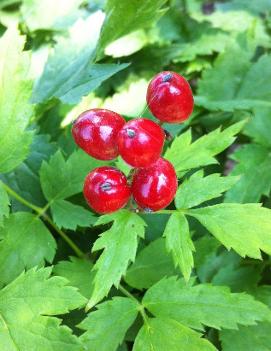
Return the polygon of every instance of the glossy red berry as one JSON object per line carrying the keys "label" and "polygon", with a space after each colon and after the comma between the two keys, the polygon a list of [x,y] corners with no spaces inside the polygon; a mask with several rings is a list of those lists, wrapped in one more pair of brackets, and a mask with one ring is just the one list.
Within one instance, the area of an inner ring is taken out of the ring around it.
{"label": "glossy red berry", "polygon": [[126,123],[120,131],[117,139],[119,152],[124,161],[133,167],[144,167],[148,166],[157,161],[161,154],[162,153],[165,136],[165,132],[159,125],[152,121],[144,118],[139,118],[130,121]]}
{"label": "glossy red berry", "polygon": [[125,123],[125,121],[123,117],[116,113],[105,109],[93,109],[83,112],[74,123],[72,129],[72,134],[77,145],[94,158],[101,160],[112,160],[118,156],[117,141],[117,136],[119,131]]}
{"label": "glossy red berry", "polygon": [[170,162],[160,157],[157,162],[151,166],[146,168],[137,169],[135,174],[133,178],[132,187],[132,194],[137,204],[143,209],[147,211],[157,211],[162,209],[166,207],[170,204],[174,197],[177,190],[177,177],[174,168]]}
{"label": "glossy red berry", "polygon": [[193,110],[194,102],[191,87],[184,77],[174,72],[165,71],[156,75],[151,81],[148,87],[147,94],[147,103],[150,110],[155,117],[163,122],[172,123],[181,123],[188,119]]}
{"label": "glossy red berry", "polygon": [[110,213],[118,210],[126,205],[128,201],[131,194],[130,188],[127,182],[125,175],[119,170],[113,167],[103,166],[105,167],[99,167],[90,172],[87,176],[85,180],[83,192],[86,200],[89,206],[96,212],[101,214]]}

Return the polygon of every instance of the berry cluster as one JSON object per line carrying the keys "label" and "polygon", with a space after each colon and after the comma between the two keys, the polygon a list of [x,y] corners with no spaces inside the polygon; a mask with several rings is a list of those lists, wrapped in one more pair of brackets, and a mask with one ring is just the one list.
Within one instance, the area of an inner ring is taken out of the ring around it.
{"label": "berry cluster", "polygon": [[156,75],[149,84],[147,94],[147,103],[150,110],[155,117],[160,120],[160,125],[148,119],[139,118],[126,122],[123,117],[116,113],[105,109],[94,109],[83,112],[77,119],[73,125],[72,132],[76,144],[92,157],[101,160],[111,160],[120,155],[127,164],[133,167],[131,185],[124,174],[116,168],[107,166],[96,168],[87,175],[84,186],[84,195],[90,207],[97,212],[102,214],[113,212],[125,206],[132,195],[139,208],[148,211],[156,211],[164,208],[170,204],[174,197],[177,189],[177,179],[175,170],[170,162],[161,157],[165,138],[165,132],[160,126],[163,122],[172,123],[182,123],[189,117],[193,109],[193,97],[191,89],[187,81],[180,75],[174,72],[165,71]]}

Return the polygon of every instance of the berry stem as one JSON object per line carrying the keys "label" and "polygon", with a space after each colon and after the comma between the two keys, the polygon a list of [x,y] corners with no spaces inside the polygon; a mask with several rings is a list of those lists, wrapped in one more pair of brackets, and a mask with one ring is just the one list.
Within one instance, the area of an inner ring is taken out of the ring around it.
{"label": "berry stem", "polygon": [[6,184],[3,182],[1,182],[3,187],[6,191],[9,194],[18,201],[27,207],[33,210],[34,211],[41,217],[56,231],[71,248],[76,254],[77,256],[81,258],[85,258],[86,256],[74,242],[59,228],[58,228],[48,215],[45,212],[45,208],[42,208],[35,205],[26,200]]}

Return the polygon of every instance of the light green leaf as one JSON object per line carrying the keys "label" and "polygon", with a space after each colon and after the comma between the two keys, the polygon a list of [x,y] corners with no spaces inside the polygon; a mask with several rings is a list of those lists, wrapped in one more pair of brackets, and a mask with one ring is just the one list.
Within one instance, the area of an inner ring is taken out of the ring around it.
{"label": "light green leaf", "polygon": [[178,273],[174,266],[174,264],[171,255],[167,252],[166,247],[165,238],[159,238],[151,243],[142,250],[140,252],[137,256],[135,261],[129,268],[125,276],[125,281],[131,286],[136,288],[140,290],[143,289],[148,288],[161,279],[166,276],[176,275]]}
{"label": "light green leaf", "polygon": [[196,332],[172,319],[164,318],[153,318],[148,320],[148,324],[145,324],[140,330],[136,338],[133,351],[163,351],[167,350],[174,351],[213,351],[217,350],[208,340],[201,338],[201,334]]}
{"label": "light green leaf", "polygon": [[38,29],[42,29],[57,30],[62,29],[63,24],[62,23],[65,19],[67,22],[70,16],[70,21],[71,21],[79,6],[83,1],[81,0],[57,0],[59,1],[51,0],[24,0],[21,9],[22,15],[24,20],[30,31],[34,31]]}
{"label": "light green leaf", "polygon": [[271,229],[271,210],[260,206],[260,204],[237,204],[224,203],[203,208],[191,210],[186,213],[199,220],[204,227],[212,234],[228,249],[233,248],[239,255],[243,257],[247,256],[260,259],[261,257],[261,250],[271,255],[271,239],[270,235]]}
{"label": "light green leaf", "polygon": [[256,2],[252,1],[242,0],[232,0],[218,5],[218,8],[220,8],[223,10],[245,10],[250,12],[254,14],[263,14],[266,12],[271,11],[271,4],[269,0],[257,0]]}
{"label": "light green leaf", "polygon": [[119,297],[114,297],[113,299],[97,305],[97,310],[89,314],[79,325],[80,328],[86,331],[80,338],[83,344],[88,350],[97,351],[116,351],[118,347],[123,341],[125,334],[136,318],[138,311],[138,304],[129,298]]}
{"label": "light green leaf", "polygon": [[0,93],[0,138],[1,142],[0,155],[0,173],[4,173],[10,171],[20,164],[27,155],[32,138],[32,132],[26,131],[25,130],[33,113],[33,107],[29,102],[32,87],[32,83],[28,76],[30,60],[29,54],[23,51],[25,43],[25,37],[19,35],[18,30],[14,27],[10,27],[3,36],[0,41],[0,78],[1,82]]}
{"label": "light green leaf", "polygon": [[171,215],[169,220],[166,226],[165,231],[163,235],[166,239],[166,246],[167,250],[171,253],[176,267],[179,267],[186,281],[188,281],[190,277],[192,269],[194,265],[193,256],[194,246],[190,236],[189,227],[188,223],[185,216],[181,213],[175,213]]}
{"label": "light green leaf", "polygon": [[260,323],[256,326],[246,327],[240,327],[238,331],[232,330],[224,330],[220,332],[220,339],[222,343],[223,351],[232,351],[234,346],[234,351],[270,351],[271,339],[271,322],[266,322],[264,323]]}
{"label": "light green leaf", "polygon": [[55,265],[53,271],[55,275],[61,276],[67,279],[71,285],[77,288],[82,295],[88,298],[90,297],[91,289],[91,278],[92,272],[91,272],[93,265],[89,260],[82,259],[74,257],[70,257],[70,261],[61,261]]}
{"label": "light green leaf", "polygon": [[10,217],[4,221],[4,227],[0,229],[0,267],[1,273],[0,280],[0,284],[4,284],[8,283],[22,272],[26,268],[30,268],[39,265],[43,265],[46,261],[51,263],[54,257],[56,249],[56,242],[48,229],[38,217],[30,213],[24,212],[17,212],[10,215]]}
{"label": "light green leaf", "polygon": [[90,211],[85,209],[81,206],[75,205],[68,201],[60,199],[61,200],[54,201],[51,206],[51,209],[54,221],[59,228],[63,227],[67,229],[76,230],[77,226],[86,227],[90,226],[94,223],[96,219]]}
{"label": "light green leaf", "polygon": [[105,47],[112,42],[121,37],[132,32],[152,25],[161,17],[164,12],[161,8],[166,2],[166,0],[145,0],[144,2],[136,0],[131,0],[128,2],[125,0],[107,0],[105,10],[107,15],[101,33],[99,44],[99,53],[102,54]]}
{"label": "light green leaf", "polygon": [[192,143],[191,129],[175,138],[171,145],[167,150],[164,157],[169,160],[174,166],[177,172],[186,172],[190,169],[196,168],[207,165],[217,163],[217,162],[214,156],[220,153],[233,143],[235,136],[242,128],[246,121],[237,123],[222,131],[220,128],[213,131],[208,134],[201,137]]}
{"label": "light green leaf", "polygon": [[271,129],[271,109],[269,108],[258,108],[254,109],[253,114],[251,118],[247,124],[244,130],[244,133],[252,138],[255,142],[267,147],[271,148],[271,142],[269,130]]}
{"label": "light green leaf", "polygon": [[109,223],[113,221],[112,227],[101,235],[101,237],[94,244],[92,251],[96,251],[104,249],[98,260],[97,260],[93,269],[96,272],[93,284],[93,293],[87,307],[90,308],[106,296],[113,285],[118,286],[121,278],[126,272],[129,262],[133,262],[135,260],[138,243],[138,237],[144,238],[145,226],[145,222],[136,214],[126,210],[122,210],[113,214],[101,216],[96,223],[98,225]]}
{"label": "light green leaf", "polygon": [[203,171],[199,171],[194,174],[182,184],[180,186],[177,192],[175,199],[175,204],[177,208],[185,209],[198,206],[202,203],[207,201],[221,196],[223,192],[224,192],[230,188],[236,183],[239,178],[237,177],[222,177],[218,174],[214,174],[204,177]]}
{"label": "light green leaf", "polygon": [[155,316],[161,318],[171,318],[190,327],[198,329],[202,329],[204,325],[214,328],[237,329],[239,324],[246,325],[253,325],[258,321],[271,320],[271,311],[263,304],[255,300],[252,296],[242,293],[231,293],[228,287],[217,287],[210,285],[204,284],[193,286],[185,286],[175,277],[170,277],[162,280],[148,290],[143,299],[143,305]]}
{"label": "light green leaf", "polygon": [[41,185],[45,196],[50,203],[56,200],[65,199],[82,191],[84,179],[89,172],[96,167],[103,165],[104,163],[94,159],[81,150],[74,151],[66,161],[59,149],[50,159],[49,162],[43,162],[40,172]]}
{"label": "light green leaf", "polygon": [[50,268],[43,268],[39,270],[33,269],[20,275],[17,279],[0,291],[0,315],[1,319],[0,330],[0,349],[7,351],[28,351],[33,349],[33,344],[40,351],[81,351],[82,347],[77,339],[72,334],[70,329],[61,324],[61,320],[52,316],[66,313],[73,309],[82,307],[86,300],[72,287],[66,286],[67,281],[63,278],[57,277],[49,278],[51,270]]}
{"label": "light green leaf", "polygon": [[101,11],[97,11],[85,19],[78,19],[69,31],[69,37],[60,37],[55,47],[53,52],[49,57],[43,72],[36,85],[32,97],[32,101],[38,103],[46,101],[54,97],[60,97],[64,95],[72,89],[79,85],[83,74],[85,83],[88,75],[85,75],[87,67],[94,58],[95,50],[99,36],[101,27],[104,19],[104,15]]}
{"label": "light green leaf", "polygon": [[[196,103],[212,110],[217,110],[232,111],[235,109],[251,109],[256,108],[271,107],[271,86],[270,82],[271,78],[271,56],[265,55],[261,56],[259,60],[255,63],[250,63],[250,57],[244,49],[237,46],[235,47],[229,47],[227,51],[221,53],[215,62],[214,67],[204,72],[202,78],[199,82],[198,87],[198,93],[199,97],[196,99]],[[227,70],[227,76],[224,75],[225,69]],[[223,84],[220,83],[223,78]],[[234,59],[238,56],[238,60]],[[251,85],[253,81],[253,89]]]}
{"label": "light green leaf", "polygon": [[254,144],[247,144],[238,149],[231,157],[234,161],[238,162],[231,173],[233,175],[239,175],[240,177],[239,181],[226,193],[225,202],[234,203],[232,202],[247,203],[258,202],[263,194],[264,195],[268,196],[271,190],[271,179],[270,175],[271,171],[271,159],[270,150],[263,146]]}
{"label": "light green leaf", "polygon": [[3,225],[3,221],[4,217],[7,217],[9,213],[9,208],[10,202],[9,197],[4,188],[1,181],[0,182],[0,227]]}

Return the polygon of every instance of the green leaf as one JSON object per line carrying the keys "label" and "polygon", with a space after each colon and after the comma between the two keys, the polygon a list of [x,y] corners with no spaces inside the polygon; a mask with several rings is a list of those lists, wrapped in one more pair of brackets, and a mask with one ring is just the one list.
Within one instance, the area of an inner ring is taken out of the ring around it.
{"label": "green leaf", "polygon": [[221,196],[223,192],[224,192],[230,188],[236,183],[239,178],[237,177],[222,177],[218,174],[214,174],[204,177],[203,171],[199,171],[195,173],[180,186],[177,192],[175,199],[175,204],[177,208],[185,209],[198,206],[202,203],[207,201]]}
{"label": "green leaf", "polygon": [[174,166],[177,172],[186,172],[190,169],[196,168],[207,165],[217,163],[217,162],[214,156],[220,153],[233,143],[235,139],[234,137],[242,128],[246,121],[242,121],[231,126],[223,131],[219,128],[208,134],[201,137],[192,143],[191,129],[175,138],[171,145],[167,150],[164,157],[170,161]]}
{"label": "green leaf", "polygon": [[68,201],[59,199],[61,200],[54,201],[51,206],[51,209],[54,221],[59,228],[63,227],[67,229],[76,230],[77,226],[86,227],[90,226],[94,223],[96,219],[90,211],[85,209],[81,206],[75,205]]}
{"label": "green leaf", "polygon": [[238,162],[231,173],[233,175],[239,175],[240,177],[239,181],[226,193],[225,202],[237,202],[241,203],[258,202],[263,194],[264,195],[268,196],[271,190],[271,181],[270,177],[271,167],[271,159],[270,150],[263,146],[254,144],[247,144],[238,149],[231,157],[234,161]]}
{"label": "green leaf", "polygon": [[253,115],[247,124],[244,133],[252,138],[255,142],[267,147],[271,148],[271,143],[270,136],[268,132],[268,131],[271,127],[271,119],[270,108],[255,108],[253,112],[254,112]]}
{"label": "green leaf", "polygon": [[82,191],[84,180],[89,171],[103,164],[102,162],[92,158],[81,150],[73,152],[67,160],[65,160],[60,150],[59,150],[50,158],[49,162],[43,162],[41,167],[40,174],[41,183],[42,189],[47,200],[51,203],[56,200],[62,200],[78,193]]}
{"label": "green leaf", "polygon": [[256,289],[252,290],[252,292],[256,299],[262,302],[267,305],[271,310],[271,286],[267,285],[261,285],[263,286],[258,286]]}
{"label": "green leaf", "polygon": [[104,249],[98,260],[97,260],[93,269],[96,272],[93,284],[93,293],[87,307],[90,308],[107,295],[113,285],[118,286],[121,278],[126,272],[129,262],[134,261],[135,260],[138,243],[138,237],[144,238],[145,222],[136,214],[126,210],[122,210],[113,214],[101,216],[96,223],[98,225],[109,223],[113,221],[112,227],[101,235],[101,236],[95,243],[92,249],[93,252]]}
{"label": "green leaf", "polygon": [[148,288],[161,279],[166,276],[177,274],[171,255],[167,252],[166,247],[165,238],[159,238],[151,243],[142,250],[140,252],[137,256],[134,263],[130,266],[125,276],[125,281],[131,286],[140,290],[143,289]]}
{"label": "green leaf", "polygon": [[56,249],[56,242],[48,229],[38,217],[30,213],[24,212],[17,212],[10,215],[9,219],[5,219],[3,228],[0,227],[0,270],[1,268],[0,284],[4,284],[8,283],[21,273],[26,267],[27,269],[38,265],[43,265],[46,261],[51,263],[54,257]]}
{"label": "green leaf", "polygon": [[220,332],[220,338],[223,347],[223,351],[232,351],[233,345],[235,351],[270,351],[271,339],[271,323],[266,322],[264,323],[260,323],[256,326],[246,327],[240,327],[238,331],[230,330],[224,330]]}
{"label": "green leaf", "polygon": [[91,280],[90,278],[92,273],[91,272],[93,265],[89,260],[82,259],[74,257],[70,257],[70,261],[61,261],[55,265],[53,271],[55,275],[61,276],[67,279],[71,285],[77,288],[82,295],[88,298],[90,297],[91,289]]}
{"label": "green leaf", "polygon": [[3,219],[9,215],[9,209],[10,201],[8,195],[5,190],[0,180],[0,228],[3,224]]}
{"label": "green leaf", "polygon": [[193,286],[185,286],[175,277],[171,277],[162,280],[148,290],[143,299],[143,305],[155,316],[161,318],[171,318],[190,327],[198,329],[202,329],[204,325],[214,328],[237,329],[238,324],[247,325],[253,325],[258,321],[267,320],[271,320],[271,311],[263,304],[255,300],[252,296],[242,293],[231,293],[228,287],[217,287],[210,285],[204,284]]}
{"label": "green leaf", "polygon": [[119,345],[121,344],[128,329],[133,323],[138,313],[138,304],[129,298],[115,297],[113,299],[97,305],[97,310],[89,314],[79,325],[80,328],[86,331],[80,338],[83,344],[88,350],[97,351],[116,351]]}
{"label": "green leaf", "polygon": [[[33,141],[31,145],[30,152],[26,160],[19,165],[16,169],[9,173],[1,176],[4,182],[25,199],[30,202],[35,204],[38,206],[43,207],[46,205],[46,201],[42,192],[39,176],[39,171],[43,160],[48,160],[51,155],[56,152],[56,144],[50,143],[50,139],[48,135],[34,135]],[[14,199],[12,199],[12,210],[20,210],[29,211],[29,209]]]}
{"label": "green leaf", "polygon": [[33,269],[20,275],[17,279],[0,291],[0,315],[1,319],[0,334],[0,350],[13,351],[17,350],[24,351],[33,349],[33,344],[40,351],[81,351],[82,348],[79,342],[72,334],[70,329],[61,324],[61,320],[52,316],[66,313],[73,309],[81,307],[86,301],[73,287],[65,286],[67,282],[64,278],[57,277],[49,278],[51,270],[50,268],[43,268],[39,270]]}
{"label": "green leaf", "polygon": [[231,0],[219,5],[219,9],[221,6],[222,10],[244,10],[257,14],[263,14],[266,12],[271,11],[271,4],[269,0],[257,0],[257,2],[249,2],[246,0]]}
{"label": "green leaf", "polygon": [[20,164],[27,155],[32,138],[32,132],[26,131],[25,130],[33,113],[33,106],[30,105],[29,100],[31,94],[32,84],[28,77],[30,60],[29,54],[23,51],[25,43],[25,37],[19,35],[18,30],[14,27],[10,27],[3,36],[0,41],[0,78],[1,82],[0,95],[0,138],[1,142],[0,155],[0,173],[4,173],[10,171]]}
{"label": "green leaf", "polygon": [[124,0],[107,0],[105,10],[107,14],[101,33],[98,52],[102,55],[106,46],[117,39],[125,35],[142,28],[149,27],[157,21],[165,11],[160,9],[166,2],[166,0],[145,0],[144,2],[136,0],[130,0],[128,3]]}
{"label": "green leaf", "polygon": [[49,57],[42,74],[36,84],[32,97],[32,101],[36,103],[44,102],[54,97],[58,97],[60,98],[72,89],[80,85],[83,77],[83,83],[86,83],[87,71],[87,67],[94,58],[95,50],[99,36],[101,27],[104,19],[104,15],[101,11],[97,11],[85,19],[78,19],[69,31],[69,37],[60,37],[55,47],[53,52]]}
{"label": "green leaf", "polygon": [[[199,97],[196,99],[196,103],[212,110],[217,110],[232,111],[235,109],[251,109],[257,107],[261,108],[266,107],[271,107],[271,86],[270,82],[271,78],[271,56],[265,55],[261,56],[259,60],[255,63],[250,63],[250,58],[246,51],[242,48],[236,46],[234,47],[229,47],[227,51],[221,53],[215,62],[214,67],[204,72],[202,78],[199,82],[198,87],[198,93]],[[227,76],[224,75],[225,69],[227,70]],[[220,83],[223,78],[223,84]],[[234,59],[238,56],[238,60]],[[253,81],[253,89],[251,85]]]}
{"label": "green leaf", "polygon": [[167,350],[174,351],[213,351],[217,350],[208,340],[201,338],[201,334],[196,332],[172,319],[164,318],[152,318],[148,320],[148,324],[145,324],[140,330],[136,338],[133,351],[163,351]]}
{"label": "green leaf", "polygon": [[71,16],[70,22],[78,9],[79,5],[84,1],[80,0],[58,0],[57,2],[53,0],[24,0],[21,9],[23,19],[31,32],[39,29],[43,29],[56,30],[62,29],[63,25],[62,23],[65,19],[67,22]]}
{"label": "green leaf", "polygon": [[194,265],[193,256],[194,246],[190,236],[189,227],[188,223],[185,216],[180,213],[175,213],[171,215],[169,220],[166,226],[165,231],[163,235],[166,239],[166,247],[169,252],[171,252],[175,266],[179,267],[186,281],[188,281],[190,277],[192,269]]}
{"label": "green leaf", "polygon": [[271,210],[260,206],[260,204],[235,204],[225,203],[198,209],[189,210],[188,214],[194,217],[228,249],[232,248],[242,257],[247,256],[260,259],[261,257],[261,250],[271,255],[271,241],[270,237],[271,227]]}

